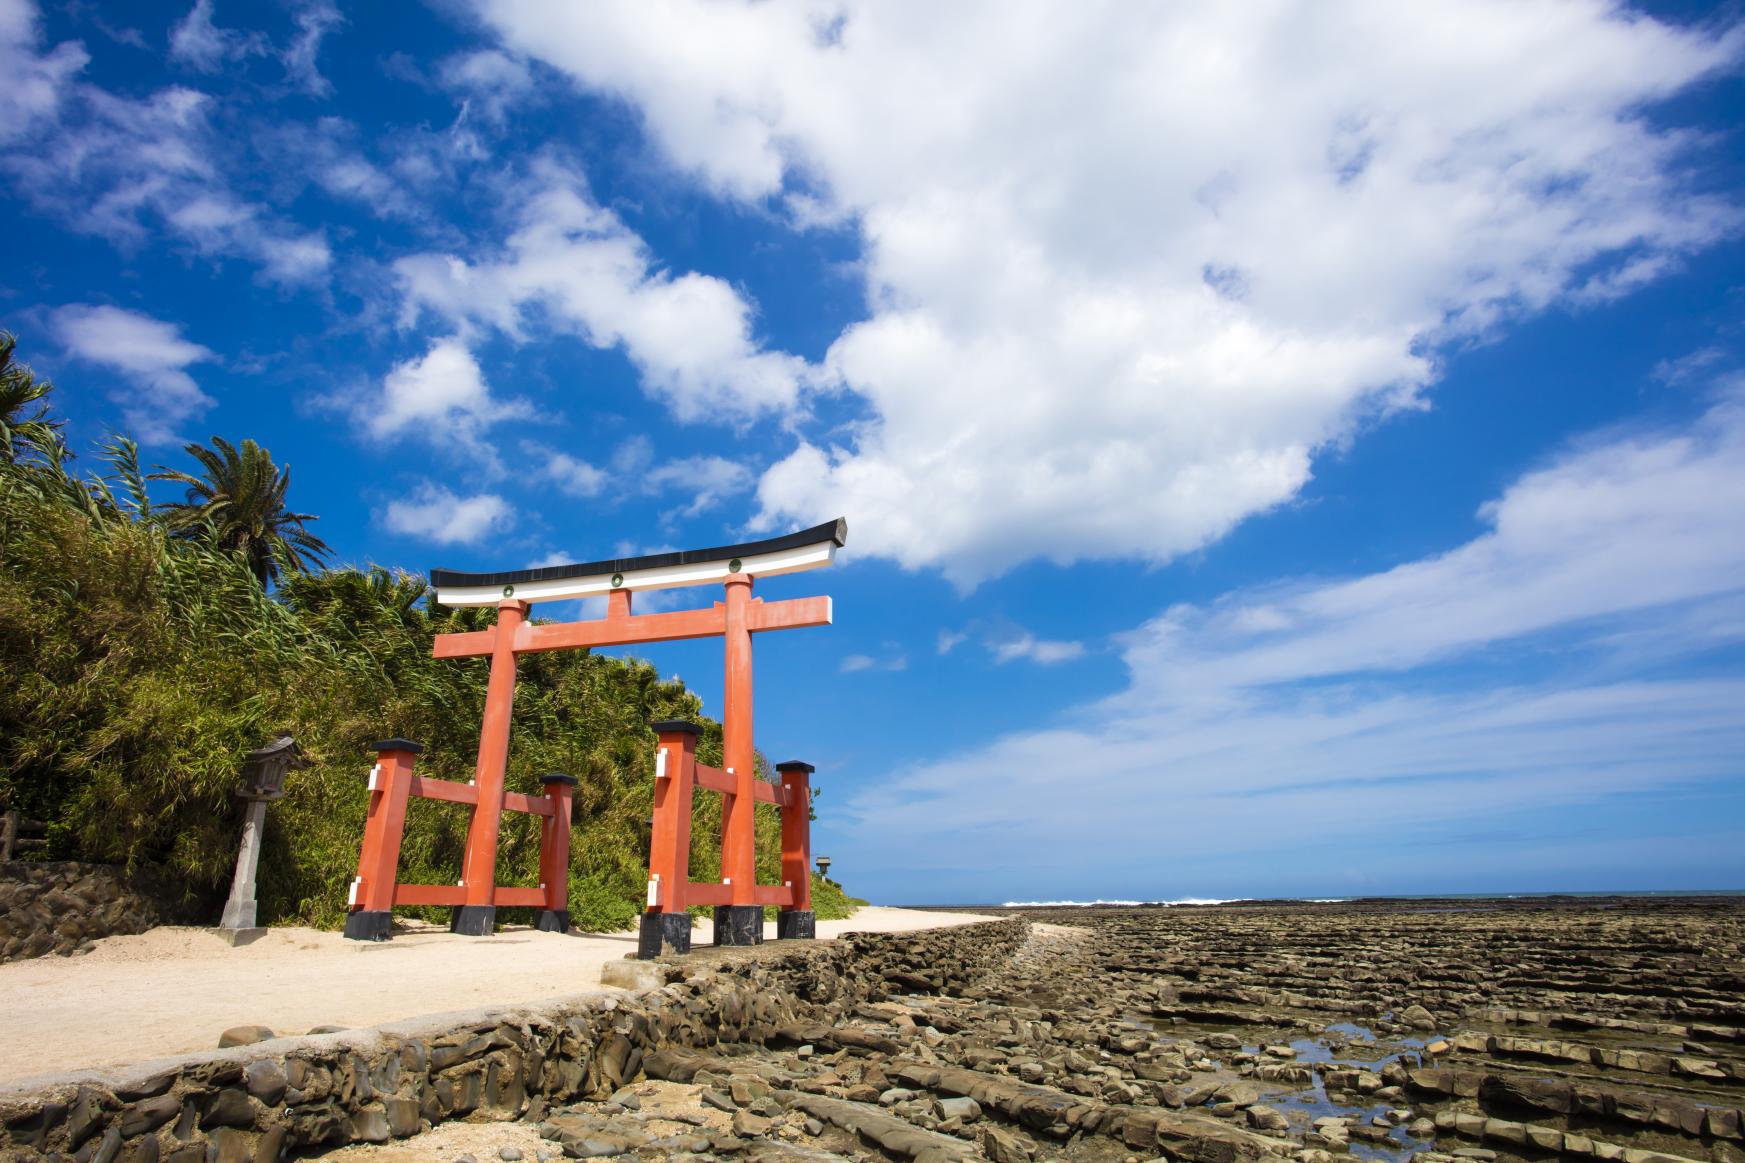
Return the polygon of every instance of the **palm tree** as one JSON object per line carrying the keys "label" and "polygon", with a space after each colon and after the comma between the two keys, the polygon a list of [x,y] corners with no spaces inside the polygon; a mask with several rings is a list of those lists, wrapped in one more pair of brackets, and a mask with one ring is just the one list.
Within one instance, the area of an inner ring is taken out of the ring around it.
{"label": "palm tree", "polygon": [[211,438],[212,449],[190,442],[184,450],[204,468],[203,477],[161,467],[150,479],[179,482],[187,486],[185,501],[164,505],[159,510],[180,538],[204,541],[241,555],[263,587],[277,580],[281,571],[302,574],[321,564],[331,548],[307,530],[304,523],[318,519],[314,515],[292,512],[284,505],[290,481],[290,468],[276,466],[267,450],[246,438],[239,449],[219,437]]}
{"label": "palm tree", "polygon": [[14,463],[34,453],[58,463],[63,455],[59,430],[64,422],[50,420],[46,399],[53,390],[52,382],[37,379],[27,365],[12,361],[17,341],[11,333],[0,331],[0,463]]}

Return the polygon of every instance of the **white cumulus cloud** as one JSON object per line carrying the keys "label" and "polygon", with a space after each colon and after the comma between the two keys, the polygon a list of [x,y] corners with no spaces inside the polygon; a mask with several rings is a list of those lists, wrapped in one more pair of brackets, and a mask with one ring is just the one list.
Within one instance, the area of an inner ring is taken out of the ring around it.
{"label": "white cumulus cloud", "polygon": [[532,415],[531,405],[520,399],[500,400],[493,395],[473,354],[461,340],[451,337],[435,341],[424,355],[397,363],[384,378],[381,393],[364,396],[351,406],[355,417],[364,430],[377,441],[398,437],[418,439],[460,450],[475,458],[479,466],[492,473],[500,470],[496,452],[483,438],[484,430],[497,422]]}
{"label": "white cumulus cloud", "polygon": [[535,442],[523,442],[522,450],[537,466],[538,475],[567,495],[582,498],[590,498],[600,495],[611,479],[605,471],[597,466],[564,452],[546,447]]}
{"label": "white cumulus cloud", "polygon": [[444,545],[477,544],[491,534],[505,530],[513,524],[513,509],[503,497],[488,493],[462,497],[442,485],[424,481],[408,497],[391,501],[381,515],[381,524],[391,532]]}
{"label": "white cumulus cloud", "polygon": [[[1600,2],[1175,4],[923,3],[476,0],[509,51],[550,63],[587,89],[629,102],[670,162],[719,194],[859,231],[869,315],[831,346],[821,382],[860,397],[868,418],[844,431],[810,432],[760,482],[764,524],[851,513],[859,551],[942,569],[965,586],[1027,559],[1168,558],[1213,541],[1246,516],[1291,499],[1309,478],[1316,453],[1376,414],[1418,404],[1437,374],[1437,349],[1560,301],[1582,304],[1626,293],[1737,226],[1737,210],[1683,182],[1692,139],[1649,123],[1642,110],[1738,62],[1740,28],[1679,28]],[[744,405],[747,392],[679,391],[687,416]]]}
{"label": "white cumulus cloud", "polygon": [[520,209],[519,224],[500,254],[472,261],[458,255],[427,253],[402,258],[393,265],[405,295],[407,324],[427,310],[456,324],[486,324],[518,338],[537,314],[598,348],[621,348],[640,371],[644,387],[683,419],[723,416],[738,420],[792,407],[808,369],[803,359],[762,349],[752,332],[753,308],[725,280],[696,273],[675,274],[660,268],[644,242],[614,214],[593,202],[580,178],[553,165],[541,165],[532,178],[538,189]]}
{"label": "white cumulus cloud", "polygon": [[183,338],[179,325],[115,306],[75,304],[60,307],[51,314],[51,327],[67,351],[74,357],[119,373],[129,384],[126,393],[113,393],[122,406],[131,434],[143,443],[165,443],[183,438],[177,427],[207,411],[215,401],[202,391],[187,369],[192,365],[217,359],[213,350]]}

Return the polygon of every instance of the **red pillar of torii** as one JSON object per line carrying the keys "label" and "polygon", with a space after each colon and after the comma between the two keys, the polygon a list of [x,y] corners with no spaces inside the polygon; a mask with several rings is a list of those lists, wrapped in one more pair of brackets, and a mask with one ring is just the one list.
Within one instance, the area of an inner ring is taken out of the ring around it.
{"label": "red pillar of torii", "polygon": [[[541,903],[540,928],[567,929],[568,786],[551,785],[544,800],[504,791],[517,656],[538,651],[640,644],[703,637],[722,637],[725,651],[723,771],[694,764],[694,726],[657,723],[660,738],[648,908],[643,925],[643,953],[651,957],[665,945],[689,947],[688,904],[715,904],[717,944],[747,944],[762,941],[762,906],[780,905],[779,936],[812,936],[809,881],[809,764],[778,764],[783,781],[779,788],[755,778],[751,636],[758,632],[830,624],[833,612],[828,596],[769,602],[751,596],[754,579],[828,566],[846,538],[846,521],[840,520],[785,536],[752,543],[583,564],[487,574],[434,570],[431,576],[441,605],[497,606],[498,624],[487,630],[436,636],[434,654],[438,659],[486,655],[492,659],[474,782],[465,786],[411,776],[416,745],[395,739],[382,744],[346,935],[382,940],[394,904],[452,904],[451,930],[475,936],[493,932],[497,905]],[[398,885],[393,877],[408,794],[472,805],[461,883],[454,887]],[[507,808],[547,816],[542,832],[540,890],[501,888],[494,883],[500,813]],[[688,882],[689,806],[693,785],[723,792],[722,884],[693,885]],[[783,809],[782,886],[756,885],[755,804],[761,800]],[[722,583],[725,600],[708,609],[641,615],[631,613],[634,591]],[[604,619],[537,625],[526,620],[531,603],[603,595],[609,603]],[[670,746],[689,731],[691,747]]]}

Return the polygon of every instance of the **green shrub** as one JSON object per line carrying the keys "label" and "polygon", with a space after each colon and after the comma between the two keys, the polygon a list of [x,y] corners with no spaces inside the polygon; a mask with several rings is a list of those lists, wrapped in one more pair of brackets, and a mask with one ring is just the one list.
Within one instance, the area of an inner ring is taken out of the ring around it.
{"label": "green shrub", "polygon": [[849,897],[838,883],[814,872],[812,876],[812,900],[817,920],[846,919],[852,917],[859,908],[868,904],[865,900]]}

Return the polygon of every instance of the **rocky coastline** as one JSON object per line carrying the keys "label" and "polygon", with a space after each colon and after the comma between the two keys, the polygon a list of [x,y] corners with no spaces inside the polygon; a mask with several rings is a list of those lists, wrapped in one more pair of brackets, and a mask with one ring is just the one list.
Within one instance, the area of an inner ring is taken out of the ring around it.
{"label": "rocky coastline", "polygon": [[1522,902],[1385,902],[1158,909],[1029,909],[961,928],[713,952],[626,967],[613,977],[627,986],[535,1010],[451,1016],[311,1039],[264,1042],[113,1078],[90,1077],[0,1093],[8,1159],[56,1155],[84,1161],[270,1159],[403,1139],[452,1120],[510,1121],[538,1130],[537,1158],[816,1160],[1272,1160],[1329,1163],[1343,1157],[1435,1163],[1568,1157],[1651,1163],[1673,1160],[1745,1161],[1745,898],[1712,897]]}

